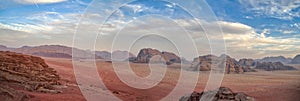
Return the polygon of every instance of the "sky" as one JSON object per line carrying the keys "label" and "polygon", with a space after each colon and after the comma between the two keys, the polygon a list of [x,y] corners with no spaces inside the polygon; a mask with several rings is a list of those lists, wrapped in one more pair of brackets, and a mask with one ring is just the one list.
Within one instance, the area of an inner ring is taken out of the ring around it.
{"label": "sky", "polygon": [[[300,52],[300,0],[205,0],[204,4],[191,3],[185,0],[172,0],[168,1],[152,0],[139,0],[135,1],[125,0],[115,0],[113,1],[105,0],[11,0],[0,0],[0,44],[11,47],[32,46],[50,44],[71,46],[75,43],[79,48],[86,49],[93,49],[95,45],[96,50],[129,50],[135,54],[142,48],[150,47],[165,51],[169,51],[180,54],[184,57],[190,58],[195,57],[194,50],[196,46],[198,54],[202,55],[212,53],[223,53],[222,47],[226,47],[226,54],[236,58],[259,58],[267,56],[277,56],[281,55],[289,57],[293,57]],[[214,50],[222,52],[211,52],[211,48],[215,48]],[[209,8],[203,7],[207,4]],[[191,5],[190,7],[185,5]],[[221,26],[221,32],[219,31]]]}

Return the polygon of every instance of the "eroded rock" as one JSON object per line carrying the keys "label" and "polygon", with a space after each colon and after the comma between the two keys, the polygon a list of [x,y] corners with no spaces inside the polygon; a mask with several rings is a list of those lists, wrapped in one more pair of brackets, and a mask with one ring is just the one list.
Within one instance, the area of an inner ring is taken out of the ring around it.
{"label": "eroded rock", "polygon": [[[243,68],[235,59],[230,57],[226,55],[222,55],[218,57],[213,55],[207,55],[203,56],[200,56],[194,59],[189,70],[198,71],[210,71],[212,68],[217,69],[224,69],[224,67],[225,66],[225,71],[227,74],[234,73],[244,73]],[[223,67],[222,64],[224,65]],[[224,63],[225,61],[225,64]]]}
{"label": "eroded rock", "polygon": [[255,99],[249,96],[244,93],[241,92],[235,93],[229,88],[225,87],[220,87],[219,89],[211,91],[203,92],[194,92],[188,95],[184,96],[179,99],[179,101],[200,101],[200,98],[203,101],[211,100],[212,101],[255,101]]}
{"label": "eroded rock", "polygon": [[[14,88],[10,88],[11,85],[16,85],[22,87],[27,90],[30,91],[42,92],[47,93],[59,93],[60,91],[55,90],[53,86],[54,85],[60,85],[60,77],[54,69],[49,67],[44,61],[42,58],[33,56],[20,54],[12,52],[4,51],[6,52],[0,51],[0,77],[1,87],[6,87],[1,89],[3,93],[6,89],[6,92],[17,92],[19,91],[12,89]],[[11,93],[11,96],[18,96],[18,94],[16,93]]]}
{"label": "eroded rock", "polygon": [[[146,49],[141,49],[135,61],[135,62],[142,63],[149,63],[151,58],[152,58],[151,62],[165,62],[167,64],[177,63],[181,63],[181,58],[176,55],[176,54],[169,52],[160,52],[159,50],[148,48],[144,48]],[[156,58],[153,58],[154,57]]]}

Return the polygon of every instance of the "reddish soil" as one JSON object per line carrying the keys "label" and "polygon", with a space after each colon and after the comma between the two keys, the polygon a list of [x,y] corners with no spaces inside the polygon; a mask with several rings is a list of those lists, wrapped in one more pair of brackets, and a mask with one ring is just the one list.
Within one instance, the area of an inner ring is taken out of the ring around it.
{"label": "reddish soil", "polygon": [[[271,72],[260,71],[256,72],[252,72],[241,74],[226,74],[221,85],[230,88],[235,92],[243,92],[250,96],[254,97],[258,101],[295,101],[300,100],[300,71],[281,71]],[[132,100],[141,101],[149,101],[158,100],[164,97],[176,86],[179,74],[180,74],[180,69],[171,65],[172,68],[168,68],[164,80],[155,87],[147,90],[143,90],[134,88],[128,86],[118,79],[114,71],[110,62],[98,61],[97,64],[100,75],[108,90],[104,91],[105,92],[109,93],[108,91],[112,92],[116,96],[123,100],[132,101]],[[67,88],[62,89],[63,93],[57,94],[38,93],[30,92],[24,92],[34,97],[29,100],[36,101],[51,101],[55,100],[60,101],[85,101],[85,99],[76,83],[72,64],[72,60],[68,59],[44,58],[47,64],[51,67],[55,69],[61,77],[63,85],[67,85]],[[150,69],[144,64],[131,64],[133,70],[138,76],[145,77],[149,75]],[[209,72],[201,72],[200,75],[197,86],[194,90],[200,92],[204,90],[206,83],[208,78]],[[190,72],[191,75],[196,73]]]}

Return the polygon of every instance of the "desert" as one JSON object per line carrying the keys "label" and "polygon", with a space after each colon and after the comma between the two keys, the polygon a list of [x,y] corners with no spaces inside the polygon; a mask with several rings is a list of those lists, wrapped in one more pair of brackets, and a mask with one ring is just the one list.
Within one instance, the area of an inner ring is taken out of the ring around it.
{"label": "desert", "polygon": [[[9,91],[16,91],[22,95],[25,96],[24,99],[14,99],[20,101],[24,100],[35,101],[49,101],[56,100],[79,101],[84,101],[86,100],[81,91],[87,89],[101,89],[101,91],[93,91],[94,93],[98,93],[104,95],[108,95],[112,94],[120,100],[129,101],[148,101],[161,100],[173,90],[178,82],[180,73],[187,73],[191,76],[199,75],[199,77],[194,91],[199,92],[203,91],[209,78],[210,71],[205,70],[203,71],[188,70],[191,68],[191,64],[183,64],[175,63],[162,66],[151,66],[146,63],[130,62],[129,65],[132,71],[139,77],[147,77],[151,72],[150,67],[160,71],[166,68],[166,72],[163,78],[155,87],[148,89],[142,89],[132,88],[119,79],[114,68],[115,64],[121,64],[118,73],[123,74],[127,78],[131,78],[132,75],[127,75],[129,70],[122,70],[123,64],[128,62],[112,61],[108,61],[104,59],[97,59],[96,61],[97,71],[101,80],[103,81],[104,85],[89,85],[89,88],[80,88],[76,80],[72,60],[68,58],[64,58],[42,57],[46,64],[56,72],[59,78],[53,91],[60,91],[58,92],[44,92],[36,90],[28,90],[24,86],[12,83],[7,79],[0,83],[13,89]],[[230,88],[234,92],[242,92],[258,101],[294,101],[300,99],[299,93],[300,93],[300,64],[289,64],[288,65],[297,68],[294,70],[281,70],[267,71],[263,69],[255,69],[256,72],[226,73],[222,81],[221,86]],[[83,59],[78,63],[81,67],[89,68],[92,61],[87,61]],[[149,79],[151,80],[144,82],[140,82],[143,86],[157,81]],[[171,99],[174,100],[179,100],[183,95],[179,95]],[[5,93],[1,93],[1,98],[5,98],[9,97]],[[87,71],[83,74],[88,78],[90,78]],[[11,54],[20,54],[16,53],[7,52]],[[185,90],[185,88],[181,88],[178,90]],[[127,81],[130,82],[137,83],[134,81]],[[1,92],[5,92],[5,90]],[[156,72],[158,71],[151,71]]]}

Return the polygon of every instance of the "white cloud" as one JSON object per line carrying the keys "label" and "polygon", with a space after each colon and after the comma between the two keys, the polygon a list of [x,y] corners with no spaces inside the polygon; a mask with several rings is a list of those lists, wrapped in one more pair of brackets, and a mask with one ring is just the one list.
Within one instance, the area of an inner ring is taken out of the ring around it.
{"label": "white cloud", "polygon": [[13,30],[21,32],[32,33],[38,33],[42,31],[50,31],[54,28],[53,27],[40,24],[35,24],[37,25],[31,24],[24,24],[16,23],[6,24],[0,23],[0,29],[4,29]]}
{"label": "white cloud", "polygon": [[23,4],[46,4],[57,3],[66,1],[68,0],[13,0],[16,2]]}
{"label": "white cloud", "polygon": [[300,1],[298,0],[239,0],[241,4],[245,5],[248,9],[249,8],[248,10],[256,12],[257,15],[260,16],[267,16],[275,18],[287,20],[291,20],[295,17],[300,17],[300,13],[297,11],[292,11],[300,7]]}

